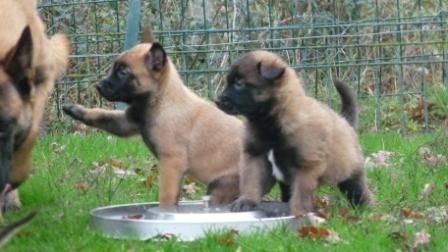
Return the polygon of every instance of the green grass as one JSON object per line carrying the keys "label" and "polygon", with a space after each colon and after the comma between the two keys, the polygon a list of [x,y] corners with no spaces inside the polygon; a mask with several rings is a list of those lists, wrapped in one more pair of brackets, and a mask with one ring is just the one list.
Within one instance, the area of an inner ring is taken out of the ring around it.
{"label": "green grass", "polygon": [[[150,169],[156,162],[139,139],[119,139],[102,134],[45,136],[41,138],[34,151],[33,162],[36,168],[33,174],[20,190],[24,207],[16,212],[6,213],[5,218],[7,223],[24,215],[33,209],[39,209],[39,213],[35,220],[19,232],[5,247],[4,251],[202,251],[236,251],[240,246],[242,251],[393,251],[397,249],[406,250],[405,241],[392,239],[388,236],[393,232],[399,232],[407,236],[408,243],[413,244],[415,233],[425,228],[432,237],[431,244],[418,248],[424,251],[448,251],[446,224],[429,224],[426,220],[415,220],[410,224],[404,224],[399,209],[406,207],[416,211],[424,212],[427,208],[435,206],[448,206],[448,190],[444,185],[448,180],[448,168],[446,164],[430,169],[422,163],[417,149],[421,146],[426,145],[432,148],[433,153],[448,155],[448,134],[440,132],[430,134],[406,137],[391,133],[366,135],[361,137],[364,152],[367,156],[379,150],[387,150],[395,153],[389,167],[369,169],[368,176],[376,197],[377,205],[372,209],[355,211],[351,213],[360,217],[361,221],[357,223],[348,222],[336,214],[340,208],[349,206],[337,190],[325,186],[318,194],[330,197],[330,219],[322,226],[338,233],[341,241],[334,243],[322,240],[299,237],[296,233],[279,227],[273,231],[248,235],[235,235],[229,245],[222,241],[225,233],[211,233],[205,238],[193,242],[117,240],[107,239],[89,227],[89,210],[103,205],[151,201],[157,201],[158,187],[156,183],[150,187],[143,185],[142,180],[150,174]],[[138,170],[137,175],[120,180],[107,169],[101,176],[93,174],[94,162],[103,160],[120,160],[120,166],[132,170]],[[398,219],[390,222],[374,220],[368,217],[373,213],[390,214]],[[430,182],[436,185],[427,199],[421,200],[418,197],[425,184]],[[202,191],[189,197],[199,198]],[[279,190],[274,190],[273,195],[277,195]]]}

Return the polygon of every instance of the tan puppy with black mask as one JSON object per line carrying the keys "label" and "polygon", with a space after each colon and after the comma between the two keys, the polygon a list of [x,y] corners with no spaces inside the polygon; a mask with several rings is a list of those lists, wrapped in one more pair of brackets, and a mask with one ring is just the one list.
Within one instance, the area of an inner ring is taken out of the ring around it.
{"label": "tan puppy with black mask", "polygon": [[110,101],[119,101],[128,103],[129,107],[124,111],[115,111],[96,108],[88,109],[78,105],[66,105],[63,110],[72,117],[90,126],[102,129],[112,134],[124,137],[140,134],[148,147],[161,162],[159,204],[163,209],[170,210],[174,208],[177,201],[182,178],[186,173],[207,184],[212,205],[219,205],[229,203],[236,199],[239,193],[239,164],[242,143],[243,125],[241,121],[234,117],[226,114],[217,108],[215,104],[202,99],[184,85],[174,65],[167,55],[161,44],[154,42],[151,33],[147,30],[144,37],[144,42],[121,54],[115,62],[111,74],[97,86],[99,92],[102,96]]}
{"label": "tan puppy with black mask", "polygon": [[55,81],[58,75],[65,71],[69,61],[70,43],[64,35],[58,33],[49,39],[45,32],[45,27],[39,17],[36,9],[38,1],[26,0],[1,0],[0,5],[0,133],[0,206],[6,208],[21,206],[16,191],[7,194],[12,189],[18,186],[27,179],[32,167],[31,163],[32,149],[39,132],[39,128],[48,98],[53,89]]}
{"label": "tan puppy with black mask", "polygon": [[347,197],[353,205],[365,205],[371,201],[371,193],[367,186],[363,166],[364,160],[356,134],[350,123],[354,126],[356,122],[355,108],[349,108],[354,105],[354,98],[349,97],[348,87],[344,87],[342,83],[336,83],[344,104],[342,113],[345,119],[325,105],[306,95],[301,80],[293,69],[289,67],[278,55],[264,51],[255,51],[244,55],[233,64],[227,77],[228,84],[220,97],[218,104],[225,111],[232,114],[243,114],[247,119],[243,162],[240,179],[241,195],[232,205],[233,211],[249,210],[259,203],[265,190],[264,179],[269,173],[263,159],[272,148],[274,159],[289,185],[292,194],[289,203],[291,213],[298,217],[314,210],[313,193],[317,187],[323,184],[336,185]]}

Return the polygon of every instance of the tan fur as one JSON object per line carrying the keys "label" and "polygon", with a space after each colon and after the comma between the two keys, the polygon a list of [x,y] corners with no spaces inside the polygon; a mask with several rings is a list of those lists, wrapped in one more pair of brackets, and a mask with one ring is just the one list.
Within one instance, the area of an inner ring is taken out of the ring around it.
{"label": "tan fur", "polygon": [[31,169],[31,153],[34,142],[38,135],[40,123],[44,112],[48,97],[53,89],[55,80],[59,74],[66,70],[68,63],[68,59],[70,48],[70,43],[64,35],[58,34],[48,39],[45,33],[45,28],[36,11],[37,1],[29,0],[2,0],[0,3],[0,41],[0,62],[5,61],[6,54],[15,47],[24,28],[28,25],[31,29],[33,53],[31,71],[23,74],[28,76],[29,79],[33,80],[38,71],[43,71],[45,77],[45,81],[37,86],[32,87],[31,99],[24,102],[8,81],[8,76],[3,70],[3,66],[0,66],[0,87],[3,91],[0,101],[0,105],[4,110],[8,110],[11,115],[15,115],[19,121],[19,126],[30,123],[31,127],[29,133],[24,141],[14,154],[12,162],[12,168],[10,176],[11,183],[19,184],[26,179]]}
{"label": "tan fur", "polygon": [[[325,105],[310,97],[305,94],[302,81],[293,69],[289,67],[281,58],[274,54],[264,51],[255,51],[242,56],[240,60],[235,63],[240,73],[244,73],[243,80],[259,86],[258,76],[256,65],[260,63],[262,67],[274,67],[279,69],[284,68],[285,72],[279,79],[273,81],[272,85],[260,86],[260,93],[254,99],[259,102],[274,99],[275,103],[269,114],[277,118],[281,133],[286,140],[285,145],[294,147],[301,153],[297,153],[302,159],[299,167],[292,167],[292,182],[290,208],[293,214],[300,215],[313,210],[313,191],[322,184],[336,185],[348,179],[357,172],[363,173],[362,169],[364,161],[356,133],[345,119]],[[260,160],[262,156],[245,155],[241,178],[242,184],[242,192],[239,201],[250,201],[258,203],[261,199],[262,191],[259,187],[260,176]],[[246,142],[257,144],[252,127],[248,125],[246,132]],[[365,193],[364,198],[367,203],[372,199],[366,184],[364,174],[360,180]]]}
{"label": "tan fur", "polygon": [[[243,127],[242,122],[234,117],[227,115],[210,102],[201,98],[184,85],[174,65],[169,58],[164,68],[160,71],[151,71],[143,64],[145,56],[152,47],[152,43],[143,43],[121,54],[116,61],[125,64],[136,79],[134,83],[136,93],[149,98],[143,102],[131,101],[130,106],[126,111],[115,111],[100,109],[88,109],[78,105],[67,106],[65,111],[72,116],[91,126],[99,128],[120,136],[141,135],[148,147],[154,151],[161,163],[160,178],[160,191],[159,198],[161,207],[165,209],[172,209],[176,204],[183,175],[188,174],[208,185],[222,178],[223,183],[217,183],[227,189],[219,188],[212,192],[212,204],[216,205],[229,203],[238,196],[238,167],[240,159]],[[142,119],[136,119],[135,113],[142,117]]]}

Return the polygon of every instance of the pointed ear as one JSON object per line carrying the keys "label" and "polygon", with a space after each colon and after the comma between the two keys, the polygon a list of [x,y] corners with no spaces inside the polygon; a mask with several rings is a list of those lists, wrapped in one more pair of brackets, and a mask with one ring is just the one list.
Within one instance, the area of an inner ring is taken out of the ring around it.
{"label": "pointed ear", "polygon": [[285,71],[285,67],[281,65],[273,63],[269,64],[264,64],[260,61],[257,65],[258,74],[264,79],[272,81],[277,79],[281,77]]}
{"label": "pointed ear", "polygon": [[151,28],[149,26],[145,26],[143,29],[142,38],[142,43],[153,43],[155,41]]}
{"label": "pointed ear", "polygon": [[26,26],[23,31],[15,47],[13,48],[7,53],[5,63],[5,69],[8,74],[12,80],[13,83],[19,92],[23,97],[28,97],[31,93],[31,87],[28,81],[28,73],[32,66],[33,50],[33,45],[31,31],[29,26]]}
{"label": "pointed ear", "polygon": [[148,69],[158,71],[162,70],[166,64],[167,60],[167,56],[165,51],[163,47],[158,42],[154,43],[145,57],[145,65]]}

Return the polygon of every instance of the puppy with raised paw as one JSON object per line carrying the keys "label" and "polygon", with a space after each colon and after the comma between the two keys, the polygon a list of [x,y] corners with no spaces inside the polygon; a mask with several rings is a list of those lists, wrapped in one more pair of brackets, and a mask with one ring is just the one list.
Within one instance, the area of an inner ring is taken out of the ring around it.
{"label": "puppy with raised paw", "polygon": [[159,197],[161,209],[173,210],[176,205],[183,175],[188,174],[207,184],[212,206],[230,203],[239,196],[239,163],[242,150],[242,135],[244,130],[243,123],[235,117],[228,115],[219,109],[212,103],[201,98],[184,85],[174,65],[166,53],[162,45],[155,42],[149,30],[145,30],[144,42],[129,50],[122,53],[115,62],[109,76],[100,82],[97,88],[100,94],[109,101],[118,101],[128,103],[129,107],[124,111],[95,108],[89,109],[79,105],[67,105],[63,108],[66,114],[90,126],[98,128],[118,136],[125,137],[136,135],[140,135],[151,152],[157,157],[161,164],[160,177],[160,192]]}
{"label": "puppy with raised paw", "polygon": [[291,214],[301,216],[314,210],[313,192],[322,184],[336,185],[345,195],[353,206],[370,204],[372,197],[367,185],[365,173],[363,168],[364,160],[354,127],[356,123],[356,102],[349,88],[341,82],[335,83],[343,103],[340,115],[315,99],[306,95],[300,77],[278,55],[264,51],[254,51],[240,57],[231,67],[227,79],[227,85],[219,98],[218,104],[220,108],[231,114],[241,114],[247,118],[244,140],[244,153],[242,163],[240,180],[241,194],[231,207],[235,211],[246,211],[258,205],[265,190],[264,179],[269,173],[264,158],[273,148],[273,158],[281,171],[285,183],[289,185],[291,194],[289,205]]}

